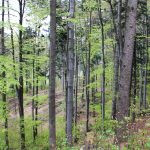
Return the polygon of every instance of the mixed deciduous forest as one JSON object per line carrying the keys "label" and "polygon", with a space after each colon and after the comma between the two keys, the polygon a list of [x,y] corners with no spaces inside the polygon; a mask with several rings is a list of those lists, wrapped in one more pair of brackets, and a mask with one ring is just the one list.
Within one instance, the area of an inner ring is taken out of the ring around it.
{"label": "mixed deciduous forest", "polygon": [[150,61],[150,0],[0,0],[0,104],[0,150],[79,150],[150,150]]}

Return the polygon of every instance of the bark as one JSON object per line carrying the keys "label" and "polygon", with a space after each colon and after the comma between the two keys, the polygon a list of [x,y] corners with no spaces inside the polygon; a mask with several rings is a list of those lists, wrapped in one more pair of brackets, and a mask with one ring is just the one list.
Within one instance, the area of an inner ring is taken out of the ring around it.
{"label": "bark", "polygon": [[[26,69],[25,73],[26,83],[25,81],[26,85],[25,84],[26,89],[25,92],[28,93],[29,91],[29,85],[28,78],[29,74],[27,69]],[[26,62],[27,67],[28,65],[28,63]]]}
{"label": "bark", "polygon": [[[135,42],[134,53],[133,57],[134,55],[133,69],[133,108],[135,109],[136,107],[136,101],[137,87],[137,67],[136,54],[136,40]],[[132,122],[136,121],[135,120],[135,116],[136,118],[135,114],[136,116],[135,111],[135,110],[133,110],[132,115]]]}
{"label": "bark", "polygon": [[114,55],[114,89],[113,93],[114,91],[113,95],[112,108],[112,119],[116,119],[116,113],[117,109],[116,111],[116,106],[118,98],[118,93],[119,83],[118,79],[119,81],[119,48],[117,43],[116,45]]}
{"label": "bark", "polygon": [[[19,84],[18,93],[19,107],[20,123],[20,128],[21,144],[21,149],[25,149],[25,134],[24,119],[24,114],[23,99],[23,64],[22,66],[23,60],[23,56],[22,58],[23,52],[23,34],[22,30],[19,30]],[[19,23],[22,27],[23,23],[23,17],[25,4],[25,0],[19,0]]]}
{"label": "bark", "polygon": [[[6,73],[4,70],[2,73],[3,86],[2,84],[3,88],[2,86],[3,90],[2,94],[3,108],[4,123],[5,131],[5,149],[9,149],[9,145],[8,134],[8,121],[7,114],[6,99],[7,99],[6,96]],[[2,0],[2,22],[1,37],[1,55],[5,56],[5,34],[4,27],[5,11],[4,9],[5,5],[4,0]],[[5,65],[1,66],[4,68],[5,68]]]}
{"label": "bark", "polygon": [[49,61],[49,93],[49,137],[50,149],[55,150],[56,148],[56,122],[55,101],[55,85],[56,67],[56,0],[50,0],[50,44]]}
{"label": "bark", "polygon": [[134,43],[136,31],[136,23],[137,5],[138,1],[136,0],[128,0],[127,13],[126,23],[125,28],[125,37],[123,53],[122,58],[122,62],[120,76],[119,96],[119,98],[117,106],[117,120],[122,120],[129,115],[129,108],[130,96],[129,98],[130,92],[131,72],[132,67],[132,63],[134,47]]}
{"label": "bark", "polygon": [[[36,80],[36,96],[35,109],[35,124],[36,122],[34,133],[35,137],[37,137],[38,133],[37,123],[38,119],[38,99],[39,89],[38,82],[39,84],[38,76],[37,74]],[[39,69],[36,70],[37,73],[38,74]]]}
{"label": "bark", "polygon": [[[72,146],[72,127],[73,111],[73,90],[74,74],[74,24],[71,22],[69,22],[68,25],[68,62],[67,79],[68,83],[67,92],[67,142],[69,146]],[[75,6],[75,0],[70,0],[69,3],[69,19],[74,18]]]}
{"label": "bark", "polygon": [[146,48],[145,52],[146,50],[145,55],[145,62],[144,77],[144,84],[143,91],[144,89],[143,94],[143,104],[144,102],[143,106],[144,104],[144,109],[148,108],[147,107],[147,82],[148,74],[147,76],[148,62],[149,55],[148,48],[148,25],[149,27],[148,22],[148,13],[147,10],[148,10],[147,6],[148,8],[147,3],[148,3],[146,0],[146,9],[147,7],[146,11],[145,24],[146,22],[145,33],[146,37],[147,37],[145,42],[146,44]]}
{"label": "bark", "polygon": [[117,19],[115,22],[115,11],[114,13],[113,7],[111,1],[110,2],[111,11],[112,15],[114,28],[115,32],[116,46],[114,52],[114,87],[112,105],[112,119],[116,119],[116,105],[118,98],[119,81],[120,69],[122,53],[123,50],[122,46],[123,42],[122,38],[121,21],[122,21],[121,17],[122,5],[122,0],[118,0],[117,9]]}
{"label": "bark", "polygon": [[87,56],[86,61],[87,59],[86,64],[87,62],[86,71],[86,132],[90,131],[89,130],[89,112],[90,98],[90,86],[89,88],[90,80],[90,70],[91,60],[90,62],[91,56],[90,58],[91,52],[91,46],[90,37],[92,26],[92,11],[88,12],[90,13],[89,16],[89,22],[90,20],[89,27],[89,41],[88,50],[86,56],[87,54],[86,58]]}
{"label": "bark", "polygon": [[79,83],[78,78],[78,48],[77,43],[78,45],[77,36],[76,39],[76,54],[75,58],[76,70],[75,77],[76,75],[75,80],[76,78],[75,83],[75,113],[74,118],[75,116],[75,127],[77,124],[77,118],[78,104],[78,81]]}
{"label": "bark", "polygon": [[[32,79],[33,77],[32,82],[32,97],[33,95],[32,102],[32,120],[34,123],[35,119],[35,115],[34,111],[35,107],[34,109],[35,103],[35,97],[34,99],[35,93],[35,61],[33,58],[33,65],[32,63],[33,67],[33,69],[32,67],[33,75]],[[35,135],[35,131],[34,133],[35,129],[35,127],[33,124],[33,132],[32,130],[33,136],[33,141],[35,141],[36,136]],[[34,49],[34,51],[35,51],[35,50]]]}
{"label": "bark", "polygon": [[[65,69],[65,100],[66,108],[65,113],[66,117],[65,115],[66,123],[66,136],[67,134],[67,109],[68,111],[67,107],[68,103],[67,105],[68,97],[68,78],[67,80],[68,74],[68,48],[69,38],[68,34],[69,36],[69,32],[67,29],[67,40],[66,45],[65,58],[66,59],[65,64],[66,68]],[[68,27],[68,24],[67,25]]]}
{"label": "bark", "polygon": [[144,77],[143,71],[144,73],[143,69],[143,65],[141,63],[140,72],[140,88],[139,92],[140,106],[140,110],[142,110],[143,102],[143,75]]}
{"label": "bark", "polygon": [[125,140],[126,134],[126,122],[125,117],[127,117],[129,116],[130,108],[130,94],[131,80],[132,66],[133,60],[134,44],[136,32],[136,22],[137,6],[138,0],[128,0],[127,11],[126,21],[125,26],[125,33],[124,46],[122,56],[122,61],[120,74],[119,91],[119,97],[117,103],[117,110],[116,117],[119,122],[121,126],[122,127],[117,128],[117,131],[116,131],[118,143],[122,142]]}
{"label": "bark", "polygon": [[[92,87],[92,96],[93,110],[93,117],[97,116],[96,115],[95,110],[95,102],[96,96],[95,98],[96,88]],[[92,79],[93,84],[94,82],[98,82],[94,80],[97,78],[94,76]]]}

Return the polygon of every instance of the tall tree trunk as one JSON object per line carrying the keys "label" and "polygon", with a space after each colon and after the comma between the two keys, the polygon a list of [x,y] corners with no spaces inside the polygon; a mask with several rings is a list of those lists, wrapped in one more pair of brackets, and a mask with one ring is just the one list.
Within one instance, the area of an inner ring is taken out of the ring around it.
{"label": "tall tree trunk", "polygon": [[49,93],[49,137],[50,149],[55,150],[56,148],[56,120],[55,103],[55,85],[56,67],[56,0],[50,0],[50,44],[49,61]]}
{"label": "tall tree trunk", "polygon": [[144,89],[143,94],[143,100],[144,104],[142,105],[144,105],[144,109],[148,108],[147,107],[147,76],[148,62],[149,55],[148,48],[148,25],[149,27],[148,20],[148,11],[147,13],[148,9],[147,6],[148,8],[147,4],[148,6],[147,2],[148,4],[147,0],[146,1],[146,11],[145,24],[146,22],[145,32],[146,38],[147,36],[145,43],[146,43],[145,46],[146,44],[145,48],[146,46],[145,55],[145,65],[144,69],[145,67],[144,72],[144,84],[143,91]]}
{"label": "tall tree trunk", "polygon": [[[94,118],[96,114],[95,111],[95,99],[96,99],[95,95],[96,91],[96,87],[92,87],[92,96],[93,110],[93,116]],[[96,79],[95,75],[93,78],[92,76],[92,83],[97,82],[95,79]]]}
{"label": "tall tree trunk", "polygon": [[74,114],[75,122],[75,127],[77,124],[77,119],[78,105],[78,81],[79,83],[78,76],[78,40],[76,36],[76,48],[75,61],[76,68],[75,71],[76,69],[75,78],[75,116]]}
{"label": "tall tree trunk", "polygon": [[[36,122],[34,133],[35,137],[37,137],[38,133],[37,123],[38,119],[38,101],[39,87],[39,79],[38,79],[39,65],[38,61],[37,59],[36,73],[36,95],[35,108],[35,124]],[[37,53],[39,57],[39,50]]]}
{"label": "tall tree trunk", "polygon": [[120,76],[119,96],[119,98],[117,106],[117,120],[122,120],[129,115],[129,108],[130,96],[129,98],[130,92],[131,72],[132,67],[132,63],[134,47],[134,43],[136,31],[136,22],[137,6],[138,0],[128,0],[127,13],[126,23],[125,30],[125,36],[124,47],[123,52],[121,69]]}
{"label": "tall tree trunk", "polygon": [[[32,97],[33,95],[32,102],[32,120],[34,123],[35,119],[35,112],[34,114],[35,106],[35,96],[34,98],[35,94],[35,59],[33,59],[33,65],[32,63],[33,67],[32,69],[33,73],[33,75],[32,79],[33,77],[32,82]],[[33,125],[33,140],[34,142],[36,137],[35,134],[35,125]],[[34,49],[34,53],[35,55],[35,51]]]}
{"label": "tall tree trunk", "polygon": [[101,36],[102,50],[101,48],[102,54],[102,68],[103,70],[102,75],[102,79],[101,94],[101,101],[102,115],[102,122],[104,122],[105,116],[105,59],[104,44],[104,28],[102,15],[101,4],[101,0],[99,0],[99,7],[100,5],[99,9],[98,7],[99,17],[101,28]]}
{"label": "tall tree trunk", "polygon": [[122,38],[121,21],[122,21],[121,17],[122,5],[122,0],[118,0],[117,9],[117,19],[115,22],[115,13],[111,2],[110,0],[110,5],[113,21],[113,22],[115,33],[116,44],[114,52],[114,89],[113,93],[112,108],[112,119],[116,119],[116,105],[118,98],[119,81],[120,68],[121,62],[122,53],[123,49],[122,46],[123,42]]}
{"label": "tall tree trunk", "polygon": [[68,58],[68,50],[69,36],[68,37],[69,33],[69,30],[67,30],[67,38],[66,47],[65,51],[66,49],[65,54],[65,105],[66,103],[65,115],[66,123],[65,121],[66,125],[66,137],[67,135],[67,111],[68,111],[67,107],[68,103],[67,104],[68,98],[68,61],[69,63]]}
{"label": "tall tree trunk", "polygon": [[[70,22],[68,22],[68,66],[67,77],[68,75],[67,79],[68,83],[67,92],[67,141],[68,145],[72,146],[72,130],[73,108],[73,89],[74,73],[74,23]],[[69,3],[69,19],[74,18],[75,6],[75,0],[70,0]]]}
{"label": "tall tree trunk", "polygon": [[[5,148],[8,149],[9,149],[9,145],[8,134],[8,122],[7,113],[6,98],[6,72],[4,71],[2,72],[2,76],[3,86],[2,84],[3,88],[2,86],[3,90],[2,94],[3,108],[4,123],[5,131]],[[1,46],[2,50],[1,51],[1,55],[5,56],[5,36],[4,27],[5,11],[4,9],[5,5],[4,0],[2,0],[2,22],[1,37]],[[4,64],[2,67],[5,68]]]}
{"label": "tall tree trunk", "polygon": [[91,48],[90,35],[91,37],[90,33],[91,35],[92,23],[92,11],[90,11],[89,14],[89,41],[88,45],[89,43],[88,47],[87,56],[87,60],[86,64],[87,62],[86,75],[86,132],[90,131],[89,130],[89,112],[90,98],[90,90],[89,86],[90,82],[90,68],[91,60],[90,62],[91,56],[90,58],[91,52]]}
{"label": "tall tree trunk", "polygon": [[134,48],[134,44],[136,32],[136,22],[137,6],[138,0],[128,0],[127,11],[126,21],[125,30],[124,48],[123,51],[121,67],[120,76],[119,96],[117,103],[117,111],[116,116],[117,120],[121,122],[124,121],[124,123],[121,127],[117,129],[117,138],[119,143],[123,141],[124,141],[125,134],[126,129],[125,118],[129,116],[130,104],[130,89],[132,66],[133,56]]}
{"label": "tall tree trunk", "polygon": [[[22,37],[23,33],[21,29],[19,31],[19,84],[18,93],[19,107],[20,123],[20,128],[21,144],[21,149],[25,149],[25,134],[24,119],[24,113],[23,98],[23,64],[22,66],[23,60],[23,56],[22,58],[23,52],[23,35]],[[23,24],[23,17],[25,4],[25,0],[19,0],[19,25],[22,26]]]}
{"label": "tall tree trunk", "polygon": [[141,64],[140,67],[140,83],[139,87],[140,85],[139,89],[140,88],[139,92],[140,106],[140,110],[142,110],[143,104],[143,78],[144,74],[142,73],[144,73],[143,68],[143,64]]}
{"label": "tall tree trunk", "polygon": [[[134,60],[133,65],[133,108],[135,109],[136,107],[136,101],[137,87],[137,68],[136,53],[136,40],[135,42],[134,53],[133,57],[134,55],[134,59],[133,62]],[[135,114],[136,116],[135,111],[135,110],[133,110],[132,115],[132,122],[136,121],[135,120],[135,116],[136,118]]]}

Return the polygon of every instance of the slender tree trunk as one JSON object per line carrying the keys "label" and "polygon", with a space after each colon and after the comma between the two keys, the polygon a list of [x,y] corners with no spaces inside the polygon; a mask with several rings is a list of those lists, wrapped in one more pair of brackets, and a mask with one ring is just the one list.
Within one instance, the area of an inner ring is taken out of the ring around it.
{"label": "slender tree trunk", "polygon": [[[35,129],[35,134],[34,132],[35,136],[36,138],[38,134],[37,122],[38,120],[38,101],[39,87],[39,79],[38,75],[39,71],[39,63],[37,59],[36,66],[37,64],[36,69],[36,96],[35,109],[35,124],[36,122]],[[37,56],[39,57],[39,49],[37,52]]]}
{"label": "slender tree trunk", "polygon": [[68,100],[68,61],[69,63],[68,58],[68,48],[69,38],[68,34],[69,36],[69,32],[67,29],[67,40],[66,44],[65,59],[66,59],[65,62],[65,101],[66,107],[65,112],[66,126],[66,137],[67,135],[67,114],[68,108],[67,110],[68,105],[67,107],[68,103],[67,104]]}
{"label": "slender tree trunk", "polygon": [[[137,87],[137,68],[136,53],[136,40],[135,42],[134,53],[133,57],[134,55],[133,69],[133,108],[135,109],[136,107],[136,101]],[[135,120],[136,114],[135,115],[135,110],[134,111],[133,109],[132,116],[132,122],[136,121]]]}
{"label": "slender tree trunk", "polygon": [[[19,30],[19,84],[18,93],[19,107],[20,123],[20,128],[21,144],[21,149],[25,149],[25,134],[24,119],[24,113],[23,98],[23,64],[22,66],[23,60],[23,56],[22,58],[23,52],[23,38],[22,36],[23,34],[22,30]],[[21,25],[22,27],[23,23],[23,17],[25,4],[25,0],[19,0],[19,25]]]}
{"label": "slender tree trunk", "polygon": [[[147,36],[145,43],[146,43],[145,46],[146,44],[145,57],[145,62],[144,77],[144,84],[143,91],[144,89],[143,94],[143,100],[144,104],[142,105],[144,105],[144,109],[148,108],[147,107],[147,76],[148,62],[149,55],[148,50],[148,25],[149,27],[148,22],[148,14],[147,13],[148,9],[147,9],[146,10],[146,14],[145,21],[146,25],[145,32],[146,38]],[[147,8],[147,2],[148,3],[146,0],[146,8]]]}
{"label": "slender tree trunk", "polygon": [[121,21],[122,21],[121,17],[122,5],[122,0],[118,0],[117,11],[117,21],[115,21],[115,15],[111,2],[110,3],[112,15],[113,21],[113,23],[115,31],[116,44],[114,52],[114,87],[112,105],[112,119],[116,119],[116,105],[118,98],[119,81],[120,70],[121,60],[123,50],[122,46],[123,42],[122,38]]}
{"label": "slender tree trunk", "polygon": [[[68,22],[68,38],[69,36],[68,41],[68,66],[67,77],[68,75],[67,79],[68,83],[67,92],[67,141],[68,145],[72,146],[72,130],[73,108],[73,89],[74,73],[74,24],[72,22]],[[70,0],[69,3],[69,19],[74,18],[75,6],[75,0]]]}
{"label": "slender tree trunk", "polygon": [[[92,87],[92,96],[93,110],[93,116],[94,118],[96,114],[95,111],[95,102],[96,96],[95,98],[96,88],[94,87]],[[96,82],[95,79],[96,79],[95,75],[92,79],[92,82]]]}
{"label": "slender tree trunk", "polygon": [[101,48],[102,54],[102,68],[103,70],[102,75],[102,79],[101,94],[101,101],[102,105],[101,103],[102,113],[102,120],[104,123],[105,115],[105,59],[104,44],[105,44],[104,41],[104,28],[102,15],[101,4],[101,0],[99,0],[99,6],[100,6],[98,10],[99,14],[99,18],[101,27],[101,36],[102,50]]}
{"label": "slender tree trunk", "polygon": [[[35,106],[35,99],[34,101],[35,97],[34,98],[35,94],[35,59],[33,59],[33,69],[32,67],[33,75],[32,79],[33,77],[32,82],[32,97],[33,95],[32,102],[32,120],[34,123],[35,119],[35,112],[34,114]],[[33,125],[33,140],[34,142],[36,137],[35,134],[35,125]],[[35,50],[34,49],[34,51],[35,51]],[[34,54],[35,54],[35,53],[34,52]]]}
{"label": "slender tree trunk", "polygon": [[56,120],[55,103],[55,86],[56,68],[56,0],[50,0],[50,42],[49,63],[49,95],[49,139],[50,147],[48,147],[52,150],[55,150],[56,148]]}
{"label": "slender tree trunk", "polygon": [[85,83],[85,76],[83,72],[83,76],[82,87],[82,100],[84,99],[84,95],[85,91],[84,93]]}
{"label": "slender tree trunk", "polygon": [[76,38],[76,57],[75,55],[76,59],[75,57],[76,68],[76,72],[75,77],[76,75],[75,80],[76,78],[75,83],[75,117],[74,115],[75,119],[75,127],[77,124],[77,115],[78,109],[77,111],[78,107],[78,81],[79,83],[78,78],[78,48],[77,43],[78,45],[77,36]]}
{"label": "slender tree trunk", "polygon": [[[23,98],[23,64],[22,66],[23,60],[22,56],[23,52],[23,45],[22,30],[19,30],[19,84],[18,93],[19,107],[20,123],[20,128],[21,144],[21,149],[25,149],[25,134],[24,119],[24,113]],[[23,19],[24,7],[24,2],[23,0],[19,0],[19,11],[20,9],[19,15],[20,19],[19,17],[19,23],[22,27],[23,23]]]}
{"label": "slender tree trunk", "polygon": [[90,58],[91,52],[91,46],[90,37],[92,26],[92,11],[88,12],[90,13],[89,16],[90,14],[89,19],[90,22],[89,27],[89,42],[87,56],[87,61],[86,76],[86,132],[90,131],[89,130],[89,112],[90,98],[90,90],[89,86],[90,82],[90,68],[91,60],[90,62],[91,56]]}
{"label": "slender tree trunk", "polygon": [[38,83],[39,83],[38,79],[38,75],[37,74],[36,83],[36,96],[35,109],[35,124],[36,122],[35,129],[35,133],[34,134],[36,138],[38,134],[37,122],[38,120],[38,100],[39,88]]}
{"label": "slender tree trunk", "polygon": [[[25,73],[26,83],[25,81],[26,85],[25,83],[26,88],[25,92],[28,93],[29,92],[29,88],[28,77],[29,73],[28,75],[28,70],[26,69]],[[28,65],[28,63],[26,62],[27,67]]]}
{"label": "slender tree trunk", "polygon": [[[3,90],[2,94],[3,108],[4,123],[5,131],[5,148],[8,149],[9,149],[9,145],[8,134],[8,120],[7,116],[8,118],[7,113],[6,98],[6,73],[4,70],[2,73],[3,87],[2,86]],[[5,13],[4,9],[5,5],[4,0],[2,0],[2,22],[1,37],[1,49],[2,47],[1,55],[5,56],[5,38],[4,25]],[[4,64],[2,67],[5,68]]]}
{"label": "slender tree trunk", "polygon": [[142,110],[143,104],[143,64],[141,64],[140,67],[140,86],[139,84],[140,88],[139,92],[140,106],[140,110]]}

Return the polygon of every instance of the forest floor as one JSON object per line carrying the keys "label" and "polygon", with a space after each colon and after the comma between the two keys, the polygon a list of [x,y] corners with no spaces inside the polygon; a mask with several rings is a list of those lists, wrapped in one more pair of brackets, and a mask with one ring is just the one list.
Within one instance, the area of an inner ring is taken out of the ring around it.
{"label": "forest floor", "polygon": [[[131,149],[132,150],[133,149],[132,144],[138,146],[137,149],[139,148],[143,150],[147,150],[150,149],[150,123],[150,116],[145,116],[141,117],[138,117],[134,123],[130,123],[127,125],[127,129],[129,133],[128,137],[131,140],[120,144],[120,148],[121,150],[125,150],[125,147],[130,150]],[[81,149],[89,149],[87,148],[90,144],[91,150],[97,149],[93,147],[95,146],[93,145],[97,145],[97,142],[108,142],[109,144],[113,144],[114,142],[115,137],[114,136],[110,137],[105,141],[98,141],[98,137],[99,135],[94,131],[92,130],[86,134],[85,129],[86,115],[84,107],[80,101],[78,108],[78,120],[80,132],[83,134],[82,137],[82,143],[80,140],[80,145]],[[42,128],[41,133],[43,129],[48,128],[48,100],[47,102],[48,96],[48,91],[46,90],[42,90],[44,91],[40,91],[39,96],[40,94],[41,99],[38,112],[39,114],[39,119],[42,123]],[[19,118],[18,109],[18,99],[16,98],[11,98],[8,103],[9,103],[9,119],[12,121],[9,121],[13,123],[8,125],[11,126],[16,119]],[[65,107],[64,96],[62,92],[58,92],[56,96],[56,110],[57,116],[65,117]],[[25,108],[25,117],[27,117],[31,116],[32,112],[32,98],[31,94],[25,96],[25,103],[24,101]],[[98,113],[95,113],[95,117],[93,117],[93,113],[91,110],[90,115],[90,120],[89,125],[91,126],[95,124],[98,117]],[[108,145],[108,148],[103,148],[104,150],[106,149],[111,150]],[[144,148],[146,144],[146,147],[149,147],[149,148]]]}

